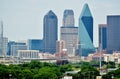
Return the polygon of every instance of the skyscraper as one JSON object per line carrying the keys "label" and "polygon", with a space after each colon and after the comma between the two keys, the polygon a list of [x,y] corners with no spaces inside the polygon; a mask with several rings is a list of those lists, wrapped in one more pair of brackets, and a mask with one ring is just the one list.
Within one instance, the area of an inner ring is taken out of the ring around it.
{"label": "skyscraper", "polygon": [[96,50],[95,49],[93,45],[93,18],[89,8],[88,4],[85,4],[83,8],[82,12],[79,18],[79,33],[78,31],[79,35],[79,47],[81,51],[81,55],[86,56],[90,53],[92,53]]}
{"label": "skyscraper", "polygon": [[44,38],[43,36],[44,48],[44,52],[55,53],[56,51],[56,42],[58,38],[58,21],[57,17],[54,12],[50,10],[44,17],[44,26],[43,24],[44,28],[44,36],[43,34]]}
{"label": "skyscraper", "polygon": [[65,41],[65,43],[66,47],[65,47],[67,50],[69,56],[75,56],[75,51],[73,51],[76,46],[78,42],[77,43],[78,39],[77,41],[78,37],[78,27],[75,27],[74,24],[74,14],[73,10],[65,10],[63,16],[63,26],[61,28],[61,34],[60,39]]}
{"label": "skyscraper", "polygon": [[3,22],[1,20],[0,25],[0,56],[3,56]]}
{"label": "skyscraper", "polygon": [[104,50],[106,49],[107,45],[107,24],[99,24],[99,48],[101,45],[101,49]]}
{"label": "skyscraper", "polygon": [[110,54],[111,53],[114,51],[120,51],[120,15],[110,15],[108,16],[107,17],[107,27],[108,25],[107,30],[107,50]]}
{"label": "skyscraper", "polygon": [[65,10],[63,16],[63,26],[68,27],[74,26],[74,14],[73,10],[71,10],[67,9],[69,10]]}

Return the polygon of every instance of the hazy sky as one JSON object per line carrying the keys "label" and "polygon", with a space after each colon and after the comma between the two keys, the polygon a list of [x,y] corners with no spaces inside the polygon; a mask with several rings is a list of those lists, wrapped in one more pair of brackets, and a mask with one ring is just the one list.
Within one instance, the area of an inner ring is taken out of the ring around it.
{"label": "hazy sky", "polygon": [[[88,3],[89,6],[94,19],[94,45],[97,46],[98,44],[98,24],[101,24],[106,23],[106,16],[109,15],[120,15],[120,0],[0,0],[0,20],[3,20],[4,24],[4,36],[9,38],[9,40],[15,40],[15,41],[19,40],[36,39],[42,39],[43,37],[43,18],[46,13],[50,10],[54,10],[52,11],[57,15],[58,19],[58,31],[62,24],[63,13],[65,9],[73,9],[75,16],[75,25],[78,26],[78,19],[81,12],[84,4],[87,3]],[[58,34],[60,35],[60,31]]]}

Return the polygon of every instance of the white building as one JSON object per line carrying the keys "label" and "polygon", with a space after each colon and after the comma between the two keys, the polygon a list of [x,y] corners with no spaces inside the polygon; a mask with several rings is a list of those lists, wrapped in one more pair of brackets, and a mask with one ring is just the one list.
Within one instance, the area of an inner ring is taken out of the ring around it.
{"label": "white building", "polygon": [[37,50],[18,50],[18,57],[22,58],[25,59],[23,58],[28,59],[38,59],[39,57],[38,53],[39,55],[39,51]]}

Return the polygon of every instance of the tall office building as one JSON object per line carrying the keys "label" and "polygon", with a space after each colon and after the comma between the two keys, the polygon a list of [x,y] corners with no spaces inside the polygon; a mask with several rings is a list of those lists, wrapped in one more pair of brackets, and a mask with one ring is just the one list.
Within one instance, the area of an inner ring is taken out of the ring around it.
{"label": "tall office building", "polygon": [[93,18],[89,8],[88,4],[85,4],[83,8],[82,12],[79,18],[79,33],[78,31],[79,35],[79,48],[81,52],[80,54],[83,56],[87,56],[89,53],[93,53],[95,50],[93,43]]}
{"label": "tall office building", "polygon": [[75,26],[74,23],[74,14],[73,10],[66,10],[64,11],[63,20],[63,26],[69,27],[74,26]]}
{"label": "tall office building", "polygon": [[44,52],[55,53],[56,51],[56,42],[58,38],[58,21],[57,17],[54,12],[50,10],[44,17],[44,33],[43,37],[44,35],[43,39],[44,47]]}
{"label": "tall office building", "polygon": [[107,27],[108,25],[107,30],[107,50],[110,54],[111,53],[114,51],[120,51],[120,15],[110,15],[108,16],[107,17]]}
{"label": "tall office building", "polygon": [[65,43],[66,47],[65,47],[67,50],[68,55],[71,56],[75,56],[75,51],[72,50],[75,50],[77,47],[76,46],[78,42],[77,38],[78,40],[78,27],[75,27],[74,24],[74,14],[73,10],[65,10],[63,16],[63,26],[61,28],[61,34],[60,39],[65,41]]}
{"label": "tall office building", "polygon": [[0,25],[0,56],[3,56],[3,22],[1,20]]}
{"label": "tall office building", "polygon": [[42,51],[43,49],[43,40],[37,39],[29,39],[28,42],[28,49],[31,50],[37,50]]}
{"label": "tall office building", "polygon": [[2,47],[0,45],[1,50],[2,49],[2,53],[0,53],[0,56],[6,56],[7,55],[7,51],[8,39],[7,37],[3,37],[2,42]]}
{"label": "tall office building", "polygon": [[102,50],[106,50],[107,46],[107,24],[99,24],[99,48],[100,46]]}

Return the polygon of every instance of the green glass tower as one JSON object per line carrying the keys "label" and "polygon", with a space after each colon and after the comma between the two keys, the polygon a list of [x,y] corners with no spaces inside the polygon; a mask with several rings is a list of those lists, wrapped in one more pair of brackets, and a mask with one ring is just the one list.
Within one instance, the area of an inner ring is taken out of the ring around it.
{"label": "green glass tower", "polygon": [[90,53],[96,52],[95,51],[95,49],[93,43],[93,18],[89,8],[88,4],[85,4],[83,8],[82,12],[79,18],[79,29],[78,27],[79,31],[79,45],[80,55],[85,56],[86,56]]}

